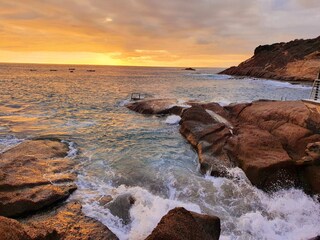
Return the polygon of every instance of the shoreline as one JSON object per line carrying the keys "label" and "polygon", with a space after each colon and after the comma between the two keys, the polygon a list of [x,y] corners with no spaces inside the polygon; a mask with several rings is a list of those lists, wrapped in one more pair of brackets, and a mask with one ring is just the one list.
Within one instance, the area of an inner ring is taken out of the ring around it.
{"label": "shoreline", "polygon": [[[180,132],[184,137],[197,151],[200,165],[200,171],[204,174],[210,170],[210,175],[220,177],[229,177],[224,169],[237,166],[242,168],[253,185],[267,191],[293,187],[303,188],[308,194],[320,194],[320,190],[317,186],[320,179],[313,180],[308,176],[308,172],[320,175],[320,115],[313,113],[300,101],[286,101],[262,100],[249,103],[233,104],[223,107],[216,103],[203,103],[185,102],[190,107],[179,106],[175,99],[152,99],[129,103],[126,107],[141,114],[161,115],[172,114],[180,116]],[[253,142],[249,140],[253,135],[258,137]],[[262,161],[258,160],[257,156],[264,156]],[[284,175],[286,180],[282,181]],[[253,155],[250,157],[250,150]]]}

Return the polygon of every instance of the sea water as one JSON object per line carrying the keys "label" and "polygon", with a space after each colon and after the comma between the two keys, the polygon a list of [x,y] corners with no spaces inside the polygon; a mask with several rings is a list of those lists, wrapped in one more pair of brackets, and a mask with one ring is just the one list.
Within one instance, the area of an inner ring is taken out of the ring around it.
{"label": "sea water", "polygon": [[[214,101],[224,105],[234,102],[244,102],[261,99],[290,100],[308,98],[311,88],[307,85],[293,85],[289,83],[262,79],[240,78],[216,74],[220,69],[201,68],[194,72],[174,68],[82,66],[0,64],[0,151],[4,151],[26,139],[42,136],[59,137],[68,143],[70,148],[69,155],[78,164],[74,170],[78,175],[78,189],[70,199],[81,201],[85,214],[98,220],[109,227],[120,239],[143,239],[148,236],[163,216],[171,209],[178,206],[200,213],[217,215],[221,220],[222,226],[221,239],[307,239],[320,234],[320,204],[314,199],[297,189],[284,190],[270,194],[265,193],[251,185],[242,170],[238,168],[230,169],[230,174],[236,175],[234,179],[218,178],[199,174],[197,154],[179,133],[179,116],[144,116],[128,110],[124,105],[129,102],[131,93],[138,92],[149,98],[177,98],[183,105],[185,100],[206,101]],[[126,226],[118,216],[113,216],[107,208],[98,203],[101,198],[110,194],[113,198],[123,194],[130,194],[136,199],[130,211],[131,222]],[[86,71],[95,68],[95,73]],[[76,68],[72,73],[68,68]]]}

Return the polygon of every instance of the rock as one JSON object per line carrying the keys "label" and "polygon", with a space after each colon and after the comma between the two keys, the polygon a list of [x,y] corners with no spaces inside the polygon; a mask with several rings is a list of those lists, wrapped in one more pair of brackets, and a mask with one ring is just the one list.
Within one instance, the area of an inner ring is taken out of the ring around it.
{"label": "rock", "polygon": [[113,199],[111,195],[106,195],[108,196],[102,196],[98,201],[101,206],[103,206],[112,201]]}
{"label": "rock", "polygon": [[230,157],[232,157],[234,161],[238,163],[240,168],[244,171],[246,175],[253,184],[260,188],[267,190],[274,188],[281,188],[286,186],[290,187],[292,182],[293,181],[298,178],[295,169],[294,163],[282,146],[280,141],[274,136],[267,131],[251,125],[246,126],[241,126],[241,128],[237,129],[234,136],[228,139],[228,145],[226,148]]}
{"label": "rock", "polygon": [[26,232],[22,224],[15,220],[0,216],[0,227],[1,239],[4,240],[31,240],[31,239]]}
{"label": "rock", "polygon": [[308,239],[310,240],[320,240],[320,235],[317,236],[313,238]]}
{"label": "rock", "polygon": [[218,240],[220,235],[220,219],[214,216],[204,215],[188,211],[181,207],[169,211],[161,220],[157,226],[152,232],[146,239],[147,240],[198,240]]}
{"label": "rock", "polygon": [[43,213],[21,220],[22,225],[30,239],[53,239],[57,240],[62,239],[66,240],[99,239],[99,240],[106,239],[118,239],[108,228],[101,223],[91,218],[84,216],[81,210],[81,205],[76,202],[71,202],[48,212]]}
{"label": "rock", "polygon": [[278,138],[285,149],[293,160],[297,160],[305,156],[305,150],[308,144],[320,140],[320,135],[316,133],[319,131],[309,125],[316,125],[319,130],[320,126],[320,115],[312,117],[310,110],[304,105],[302,101],[257,101],[243,109],[238,115],[237,119],[240,123],[243,122],[258,126],[259,128],[267,131]]}
{"label": "rock", "polygon": [[[308,192],[314,194],[319,193],[319,181],[311,176],[318,176],[318,167],[320,160],[320,114],[311,110],[301,101],[279,101],[261,100],[250,103],[233,104],[223,107],[216,103],[205,103],[187,102],[191,107],[181,111],[180,132],[198,152],[200,165],[200,171],[204,174],[210,172],[211,175],[221,177],[230,177],[227,169],[237,166],[243,169],[250,181],[256,186],[267,191],[290,187],[303,187]],[[267,51],[261,48],[258,52]]]}
{"label": "rock", "polygon": [[182,115],[181,123],[188,121],[192,121],[197,122],[203,124],[213,124],[217,122],[211,117],[209,113],[208,114],[202,106],[192,106],[192,107],[185,110]]}
{"label": "rock", "polygon": [[[314,165],[312,166],[307,166],[303,171],[303,176],[310,187],[311,193],[314,194],[320,194],[320,165]],[[320,201],[320,198],[319,199]]]}
{"label": "rock", "polygon": [[135,202],[135,201],[134,197],[130,194],[122,194],[117,197],[112,201],[107,204],[106,206],[114,216],[116,216],[122,219],[123,223],[126,224],[130,223],[131,219],[130,218],[130,209]]}
{"label": "rock", "polygon": [[183,69],[185,70],[190,71],[196,71],[196,69],[189,67],[187,68]]}
{"label": "rock", "polygon": [[277,43],[270,45],[259,46],[255,49],[253,57],[241,63],[236,67],[229,68],[221,72],[221,74],[267,78],[290,81],[294,80],[305,81],[313,81],[317,76],[319,70],[320,60],[320,36],[314,39],[302,40],[296,40],[285,43]]}
{"label": "rock", "polygon": [[68,148],[65,144],[58,141],[42,140],[36,140],[32,141],[27,141],[5,152],[0,155],[0,215],[10,217],[17,216],[35,211],[67,198],[71,192],[75,190],[76,186],[73,182],[75,179],[75,175],[69,172],[74,164],[70,159],[64,158],[67,154]]}
{"label": "rock", "polygon": [[226,141],[232,135],[230,130],[225,123],[220,123],[209,114],[208,111],[201,106],[193,106],[183,112],[182,117],[181,123],[180,132],[191,144],[197,151],[199,156],[200,167],[200,171],[204,174],[210,171],[210,175],[222,177],[223,176],[227,176],[227,172],[226,169],[233,166],[225,152],[223,148]]}
{"label": "rock", "polygon": [[181,107],[177,106],[180,105],[176,99],[152,99],[150,100],[146,100],[138,101],[131,103],[127,104],[126,107],[131,110],[142,114],[171,114],[180,115],[184,108],[185,107]]}

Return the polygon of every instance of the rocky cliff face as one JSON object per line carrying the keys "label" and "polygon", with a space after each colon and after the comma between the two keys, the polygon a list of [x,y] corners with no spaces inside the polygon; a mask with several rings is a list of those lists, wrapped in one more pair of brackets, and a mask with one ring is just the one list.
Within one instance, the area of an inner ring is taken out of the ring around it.
{"label": "rocky cliff face", "polygon": [[241,63],[236,67],[231,67],[221,72],[223,74],[255,77],[291,81],[312,81],[316,78],[320,68],[320,36],[314,39],[302,40],[296,40],[285,43],[277,43],[270,45],[259,46],[255,49],[253,57]]}

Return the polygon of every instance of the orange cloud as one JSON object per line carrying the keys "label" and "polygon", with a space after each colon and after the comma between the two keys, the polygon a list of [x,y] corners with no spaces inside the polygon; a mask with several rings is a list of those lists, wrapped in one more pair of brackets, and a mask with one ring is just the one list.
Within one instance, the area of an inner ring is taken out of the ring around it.
{"label": "orange cloud", "polygon": [[171,1],[167,0],[137,0],[133,1],[121,0],[79,0],[75,1],[51,0],[44,1],[32,0],[1,0],[0,5],[0,62],[74,63],[91,64],[139,65],[176,66],[210,66],[225,67],[237,64],[250,56],[257,45],[306,37],[314,37],[314,29],[318,28],[320,6],[312,4],[304,4],[308,1],[296,0],[287,3],[280,0],[261,1],[243,0],[210,1],[200,0],[196,2],[180,0]]}

